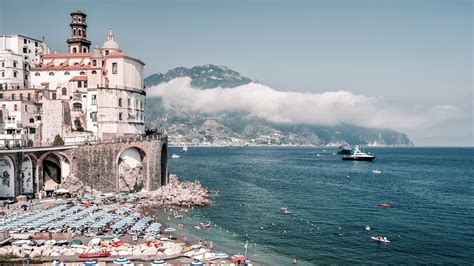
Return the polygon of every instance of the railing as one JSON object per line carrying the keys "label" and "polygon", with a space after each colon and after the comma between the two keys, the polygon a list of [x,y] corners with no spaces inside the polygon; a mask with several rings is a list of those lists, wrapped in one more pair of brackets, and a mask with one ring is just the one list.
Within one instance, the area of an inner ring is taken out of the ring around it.
{"label": "railing", "polygon": [[61,147],[77,146],[86,145],[108,144],[123,143],[129,143],[137,141],[160,140],[164,139],[167,137],[165,133],[163,132],[158,132],[147,136],[143,135],[139,135],[131,137],[113,138],[109,139],[105,139],[87,140],[76,142],[68,142],[67,144],[59,146],[55,146],[51,144],[38,146],[26,146],[4,147],[0,147],[0,150],[13,150],[13,149],[17,150],[37,148]]}

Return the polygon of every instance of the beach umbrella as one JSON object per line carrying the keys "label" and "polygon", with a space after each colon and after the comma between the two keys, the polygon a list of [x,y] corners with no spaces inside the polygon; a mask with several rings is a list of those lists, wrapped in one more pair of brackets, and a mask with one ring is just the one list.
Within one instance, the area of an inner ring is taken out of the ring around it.
{"label": "beach umbrella", "polygon": [[189,265],[192,266],[203,266],[203,263],[200,261],[196,259]]}
{"label": "beach umbrella", "polygon": [[167,228],[163,231],[168,232],[174,232],[177,230],[175,228],[169,227],[171,228]]}
{"label": "beach umbrella", "polygon": [[53,261],[53,266],[65,266],[65,263],[60,261]]}
{"label": "beach umbrella", "polygon": [[84,262],[84,266],[97,266],[98,264],[99,263],[95,260],[89,259],[91,260],[86,260],[88,261]]}
{"label": "beach umbrella", "polygon": [[54,192],[58,194],[63,194],[70,193],[70,191],[66,189],[62,188],[55,190]]}
{"label": "beach umbrella", "polygon": [[124,258],[118,258],[113,261],[115,264],[129,264],[130,262],[128,259]]}
{"label": "beach umbrella", "polygon": [[165,261],[160,259],[152,261],[151,266],[163,266],[165,265]]}

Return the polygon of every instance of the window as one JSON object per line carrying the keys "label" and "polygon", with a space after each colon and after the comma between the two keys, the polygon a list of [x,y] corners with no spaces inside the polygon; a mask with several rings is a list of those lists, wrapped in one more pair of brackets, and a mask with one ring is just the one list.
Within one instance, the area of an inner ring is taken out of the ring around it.
{"label": "window", "polygon": [[17,71],[14,71],[13,74],[13,75],[16,79],[17,75]]}
{"label": "window", "polygon": [[17,111],[17,104],[14,104],[14,111]]}
{"label": "window", "polygon": [[117,74],[118,70],[117,68],[117,64],[118,63],[114,62],[112,64],[112,72],[113,74]]}
{"label": "window", "polygon": [[12,100],[15,100],[16,96],[15,98],[15,94],[12,94],[11,97]]}
{"label": "window", "polygon": [[35,47],[38,47],[38,42],[35,42]]}
{"label": "window", "polygon": [[85,75],[85,73],[86,72],[82,71],[78,74],[83,75]]}
{"label": "window", "polygon": [[28,93],[27,96],[27,100],[31,101],[31,93]]}
{"label": "window", "polygon": [[82,82],[80,81],[78,81],[77,87],[80,88],[82,88]]}
{"label": "window", "polygon": [[123,120],[122,113],[123,112],[119,112],[118,117],[118,118],[120,121]]}
{"label": "window", "polygon": [[82,111],[82,104],[80,103],[74,103],[73,106],[73,111],[80,111],[78,112]]}
{"label": "window", "polygon": [[131,108],[131,99],[129,98],[128,97],[127,102],[128,108]]}
{"label": "window", "polygon": [[97,60],[93,60],[92,64],[94,67],[97,66]]}
{"label": "window", "polygon": [[70,73],[66,71],[65,73],[64,71],[64,75],[70,75]]}
{"label": "window", "polygon": [[109,55],[109,50],[106,50],[105,53],[106,56]]}
{"label": "window", "polygon": [[23,48],[23,53],[27,53],[28,52],[28,48],[26,47]]}
{"label": "window", "polygon": [[20,100],[23,100],[23,94],[21,93],[18,95],[20,96]]}
{"label": "window", "polygon": [[73,53],[77,53],[77,48],[75,46],[72,51]]}
{"label": "window", "polygon": [[31,134],[35,134],[36,133],[36,129],[34,128],[29,128],[29,133]]}
{"label": "window", "polygon": [[3,93],[0,94],[0,99],[3,99]]}
{"label": "window", "polygon": [[3,70],[1,73],[2,78],[3,77],[5,77],[5,72]]}
{"label": "window", "polygon": [[87,88],[87,81],[84,81],[84,85],[83,83],[84,88]]}
{"label": "window", "polygon": [[92,112],[90,113],[90,117],[92,121],[92,122],[96,122],[97,120],[97,112]]}
{"label": "window", "polygon": [[32,118],[30,118],[29,121],[30,123],[34,123],[34,119]]}
{"label": "window", "polygon": [[57,95],[54,91],[52,94],[52,100],[56,100],[57,99]]}
{"label": "window", "polygon": [[13,61],[13,67],[15,67],[16,68],[18,63],[16,62],[18,61]]}
{"label": "window", "polygon": [[97,95],[92,95],[92,105],[96,105],[97,103]]}
{"label": "window", "polygon": [[97,71],[93,70],[92,73],[93,74],[97,74]]}
{"label": "window", "polygon": [[121,107],[122,107],[122,98],[119,98],[118,101],[118,106]]}
{"label": "window", "polygon": [[63,96],[67,95],[67,88],[63,87],[62,90],[62,94]]}
{"label": "window", "polygon": [[1,63],[2,68],[3,67],[5,67],[5,62],[3,60]]}
{"label": "window", "polygon": [[54,72],[49,72],[49,76],[54,76]]}
{"label": "window", "polygon": [[24,108],[25,112],[28,112],[28,106],[26,105],[24,105]]}
{"label": "window", "polygon": [[40,76],[40,74],[41,73],[37,72],[36,71],[35,76]]}
{"label": "window", "polygon": [[27,44],[27,39],[24,39],[24,44]]}

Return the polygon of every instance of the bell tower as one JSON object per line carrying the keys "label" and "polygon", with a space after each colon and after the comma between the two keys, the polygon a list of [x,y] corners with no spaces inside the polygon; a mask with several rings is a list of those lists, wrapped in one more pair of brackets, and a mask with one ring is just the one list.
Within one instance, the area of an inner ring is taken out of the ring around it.
{"label": "bell tower", "polygon": [[71,29],[71,38],[67,40],[68,45],[69,53],[86,53],[90,52],[90,48],[91,42],[85,38],[87,37],[86,33],[87,24],[86,21],[86,14],[79,10],[78,10],[71,13],[71,21],[70,25]]}

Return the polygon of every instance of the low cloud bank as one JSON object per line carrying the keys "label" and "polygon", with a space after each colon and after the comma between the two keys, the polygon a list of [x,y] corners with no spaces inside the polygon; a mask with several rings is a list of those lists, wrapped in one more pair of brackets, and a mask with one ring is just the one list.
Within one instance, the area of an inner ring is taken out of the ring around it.
{"label": "low cloud bank", "polygon": [[355,95],[348,91],[335,91],[320,93],[307,93],[275,90],[265,85],[257,83],[251,83],[230,89],[226,88],[205,89],[193,88],[191,84],[191,79],[186,77],[176,79],[147,89],[147,95],[153,97],[161,97],[165,108],[170,108],[184,112],[214,113],[229,112],[246,112],[274,123],[333,125],[344,123],[373,128],[389,128],[409,133],[434,127],[439,124],[451,119],[462,116],[460,108],[449,105],[438,105],[422,111],[409,111],[393,106],[389,106],[376,98],[363,95]]}

